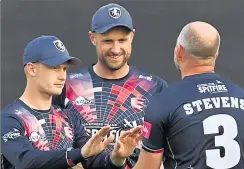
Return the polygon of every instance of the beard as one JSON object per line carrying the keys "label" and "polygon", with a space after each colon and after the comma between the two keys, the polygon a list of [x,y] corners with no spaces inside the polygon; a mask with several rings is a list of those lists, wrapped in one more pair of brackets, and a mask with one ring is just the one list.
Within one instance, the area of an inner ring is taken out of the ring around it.
{"label": "beard", "polygon": [[[120,69],[125,65],[126,65],[130,57],[128,54],[127,56],[125,52],[123,52],[119,54],[108,53],[99,57],[99,59],[101,62],[106,67],[111,71],[115,71]],[[119,57],[120,61],[112,62],[109,60],[109,56],[115,56],[122,57],[122,61],[121,58],[120,59]]]}

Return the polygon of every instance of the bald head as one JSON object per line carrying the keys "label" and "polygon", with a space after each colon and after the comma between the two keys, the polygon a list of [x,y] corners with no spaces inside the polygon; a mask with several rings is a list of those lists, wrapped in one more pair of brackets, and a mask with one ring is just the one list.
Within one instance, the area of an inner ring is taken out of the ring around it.
{"label": "bald head", "polygon": [[220,43],[220,37],[218,31],[211,25],[205,22],[202,22],[198,21],[196,22],[192,22],[186,25],[182,30],[177,40],[177,44],[182,46],[189,55],[192,55],[198,57],[202,59],[206,59],[214,57],[216,57],[218,54]]}

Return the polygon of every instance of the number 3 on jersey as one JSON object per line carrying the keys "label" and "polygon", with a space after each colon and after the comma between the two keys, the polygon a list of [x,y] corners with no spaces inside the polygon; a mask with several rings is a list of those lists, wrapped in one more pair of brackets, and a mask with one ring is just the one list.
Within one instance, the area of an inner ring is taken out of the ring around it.
{"label": "number 3 on jersey", "polygon": [[203,121],[203,125],[204,133],[205,135],[210,134],[218,134],[219,132],[219,127],[222,126],[224,130],[223,134],[218,136],[215,136],[215,147],[220,146],[224,148],[225,150],[225,156],[223,157],[220,156],[220,151],[221,150],[217,149],[206,150],[206,160],[207,166],[208,166],[215,169],[223,169],[223,168],[227,169],[231,168],[235,166],[239,163],[240,159],[240,147],[237,141],[233,140],[237,137],[238,133],[238,130],[236,121],[232,116],[224,114],[220,114],[218,115],[214,115],[207,118]]}

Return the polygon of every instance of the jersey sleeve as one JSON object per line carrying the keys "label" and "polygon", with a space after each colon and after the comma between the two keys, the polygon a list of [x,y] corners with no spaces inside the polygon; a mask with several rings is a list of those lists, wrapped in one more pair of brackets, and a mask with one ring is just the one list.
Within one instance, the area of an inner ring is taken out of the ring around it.
{"label": "jersey sleeve", "polygon": [[142,147],[145,151],[153,153],[159,153],[163,152],[165,145],[166,134],[166,130],[165,126],[167,121],[167,111],[164,107],[162,103],[162,99],[160,97],[156,96],[152,98],[151,103],[145,109],[145,115],[143,127],[143,136]]}
{"label": "jersey sleeve", "polygon": [[[110,154],[104,151],[97,155],[89,158],[86,160],[82,160],[82,164],[85,168],[96,169],[122,169],[123,167],[124,166],[118,167],[116,166],[111,162],[110,158]],[[79,116],[78,112],[67,110],[69,111],[69,115],[73,115],[72,120],[74,125],[75,137],[75,141],[74,148],[82,148],[90,138],[90,137],[87,133],[85,127],[82,122]]]}
{"label": "jersey sleeve", "polygon": [[[28,169],[32,168],[39,169],[66,169],[70,167],[66,157],[67,149],[60,150],[56,150],[44,151],[34,148],[25,135],[25,131],[23,122],[19,119],[17,115],[9,115],[2,111],[2,118],[1,129],[2,127],[1,138],[2,154],[12,165],[20,169]],[[72,156],[72,160],[78,162],[80,161],[81,157],[80,153],[80,149],[74,149],[69,152]]]}
{"label": "jersey sleeve", "polygon": [[157,76],[156,77],[158,82],[158,86],[156,92],[157,93],[161,92],[162,90],[168,87],[168,85],[166,81],[161,78]]}

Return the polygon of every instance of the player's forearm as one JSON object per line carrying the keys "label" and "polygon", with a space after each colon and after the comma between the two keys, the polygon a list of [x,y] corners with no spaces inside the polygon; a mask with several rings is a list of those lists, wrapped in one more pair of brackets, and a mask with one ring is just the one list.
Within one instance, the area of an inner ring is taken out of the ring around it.
{"label": "player's forearm", "polygon": [[[42,151],[34,149],[30,150],[25,150],[18,153],[11,153],[11,151],[7,152],[3,152],[4,156],[16,167],[19,169],[33,169],[31,168],[40,169],[66,169],[70,167],[70,166],[67,161],[66,156],[66,150],[60,150]],[[74,164],[76,164],[80,161],[81,157],[77,152],[77,150],[72,150],[74,151],[69,152],[69,155]]]}
{"label": "player's forearm", "polygon": [[18,164],[15,165],[19,167],[22,169],[29,169],[33,168],[38,169],[44,169],[44,168],[48,169],[55,168],[68,168],[69,166],[66,161],[66,160],[65,156],[66,152],[65,150],[57,151],[44,151],[34,150],[25,153],[22,158],[20,157],[19,156]]}

